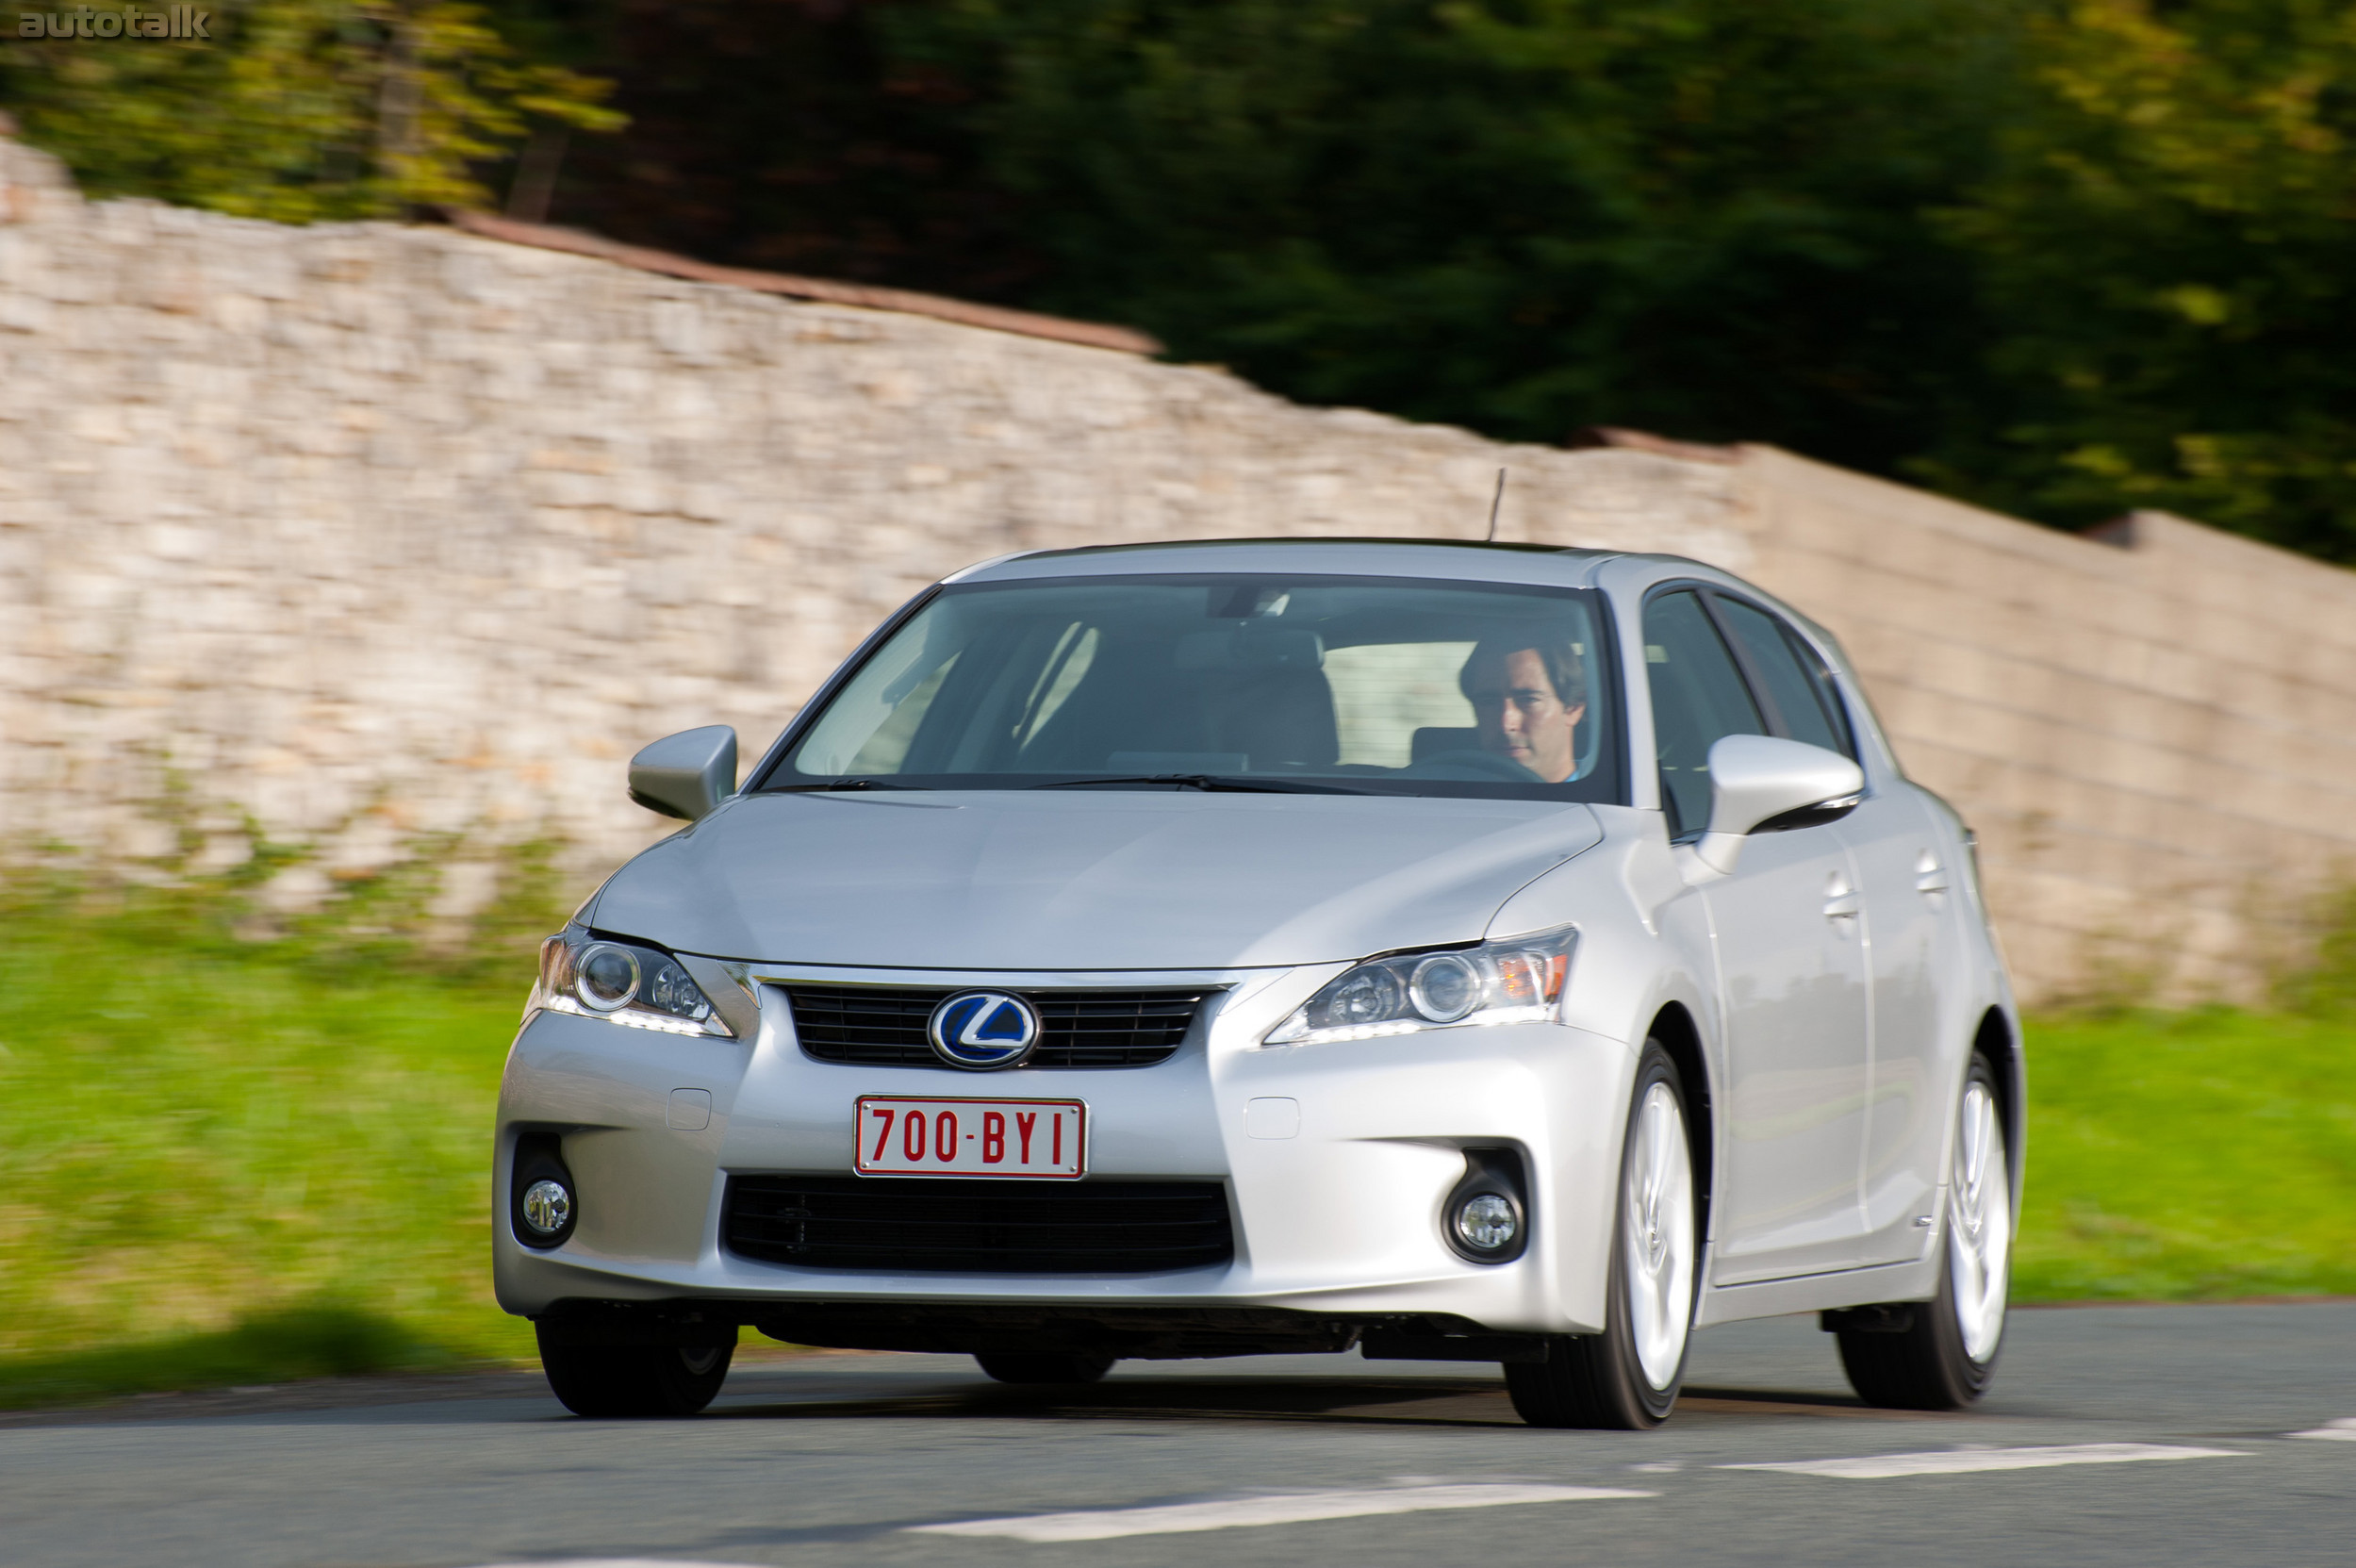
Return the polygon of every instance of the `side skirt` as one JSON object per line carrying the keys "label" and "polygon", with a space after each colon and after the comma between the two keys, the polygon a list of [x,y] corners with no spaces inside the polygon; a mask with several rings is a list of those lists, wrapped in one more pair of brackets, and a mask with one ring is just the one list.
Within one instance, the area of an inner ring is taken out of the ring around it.
{"label": "side skirt", "polygon": [[1696,1319],[1696,1329],[1749,1319],[1888,1302],[1929,1299],[1936,1290],[1942,1253],[1934,1248],[1928,1258],[1903,1263],[1707,1289],[1703,1294]]}

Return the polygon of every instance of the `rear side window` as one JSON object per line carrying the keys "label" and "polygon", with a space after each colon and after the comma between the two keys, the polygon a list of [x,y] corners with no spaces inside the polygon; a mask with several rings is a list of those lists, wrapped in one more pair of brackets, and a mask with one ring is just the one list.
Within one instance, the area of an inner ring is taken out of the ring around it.
{"label": "rear side window", "polygon": [[1682,590],[1660,595],[1645,606],[1643,619],[1645,652],[1663,794],[1672,815],[1672,837],[1697,833],[1706,825],[1712,794],[1706,760],[1711,745],[1727,734],[1765,734],[1769,732],[1735,661],[1694,592]]}
{"label": "rear side window", "polygon": [[1782,721],[1787,737],[1853,756],[1855,751],[1829,673],[1784,624],[1765,611],[1742,602],[1717,595],[1715,602],[1732,636],[1746,655]]}

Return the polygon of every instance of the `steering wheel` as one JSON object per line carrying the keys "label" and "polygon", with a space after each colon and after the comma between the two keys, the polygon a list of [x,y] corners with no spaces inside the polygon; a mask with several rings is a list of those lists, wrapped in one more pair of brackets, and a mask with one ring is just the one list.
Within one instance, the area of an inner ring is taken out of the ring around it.
{"label": "steering wheel", "polygon": [[1478,782],[1502,782],[1526,784],[1544,781],[1518,763],[1484,751],[1466,749],[1437,753],[1409,765],[1400,772],[1405,777]]}

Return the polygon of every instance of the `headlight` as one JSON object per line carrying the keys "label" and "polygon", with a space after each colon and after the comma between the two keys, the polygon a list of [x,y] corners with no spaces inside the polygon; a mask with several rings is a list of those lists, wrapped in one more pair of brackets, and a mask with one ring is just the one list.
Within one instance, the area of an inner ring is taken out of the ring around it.
{"label": "headlight", "polygon": [[732,1036],[732,1032],[702,991],[675,958],[661,949],[598,937],[580,926],[569,925],[542,944],[540,974],[528,1007],[607,1019],[623,1025],[682,1034]]}
{"label": "headlight", "polygon": [[1536,934],[1487,943],[1474,949],[1388,957],[1360,964],[1326,985],[1264,1037],[1269,1046],[1363,1039],[1435,1029],[1557,1019],[1577,932],[1567,927]]}

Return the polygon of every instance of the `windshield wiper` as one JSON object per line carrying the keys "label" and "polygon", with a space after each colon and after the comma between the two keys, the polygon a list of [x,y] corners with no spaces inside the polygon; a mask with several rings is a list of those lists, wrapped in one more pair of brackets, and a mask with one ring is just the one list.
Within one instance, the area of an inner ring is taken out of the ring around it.
{"label": "windshield wiper", "polygon": [[921,786],[871,776],[856,776],[844,778],[818,784],[782,785],[762,792],[826,792],[880,789],[917,789]]}
{"label": "windshield wiper", "polygon": [[1367,792],[1342,785],[1279,780],[1268,778],[1201,774],[1167,773],[1163,774],[1107,775],[1055,781],[1030,787],[1046,789],[1075,788],[1141,784],[1165,784],[1206,792],[1362,794]]}

